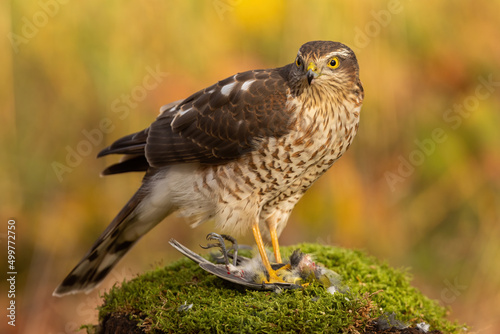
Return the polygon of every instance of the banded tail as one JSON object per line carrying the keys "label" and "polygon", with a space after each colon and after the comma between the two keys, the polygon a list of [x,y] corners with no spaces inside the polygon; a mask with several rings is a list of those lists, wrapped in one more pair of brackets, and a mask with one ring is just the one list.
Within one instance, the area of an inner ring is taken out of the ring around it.
{"label": "banded tail", "polygon": [[53,293],[54,296],[60,296],[82,292],[88,293],[93,289],[98,286],[101,282],[120,260],[132,247],[139,239],[160,222],[163,218],[169,214],[171,208],[168,203],[162,207],[155,206],[149,204],[150,192],[147,190],[146,183],[139,189],[113,220],[87,253],[56,289]]}

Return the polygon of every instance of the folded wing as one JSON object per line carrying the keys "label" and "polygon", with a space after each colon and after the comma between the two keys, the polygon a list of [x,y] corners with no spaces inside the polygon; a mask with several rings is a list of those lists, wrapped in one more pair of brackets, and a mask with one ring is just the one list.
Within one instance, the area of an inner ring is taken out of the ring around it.
{"label": "folded wing", "polygon": [[198,162],[205,164],[214,164],[232,160],[254,149],[259,140],[266,137],[279,137],[287,133],[293,120],[293,111],[287,109],[287,101],[286,67],[281,69],[249,71],[230,77],[200,91],[185,99],[162,107],[160,116],[147,129],[121,138],[99,153],[99,157],[111,154],[124,154],[122,161],[107,168],[103,173],[104,175],[135,171],[147,171],[151,166],[155,168],[177,163]]}

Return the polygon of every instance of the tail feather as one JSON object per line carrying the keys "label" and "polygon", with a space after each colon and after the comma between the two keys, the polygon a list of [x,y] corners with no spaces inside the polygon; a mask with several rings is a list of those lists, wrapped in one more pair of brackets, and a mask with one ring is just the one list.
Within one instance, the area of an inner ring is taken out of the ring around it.
{"label": "tail feather", "polygon": [[101,173],[102,176],[122,173],[133,172],[142,172],[147,171],[150,167],[148,161],[144,155],[133,155],[131,156],[127,156],[119,162],[108,167]]}
{"label": "tail feather", "polygon": [[140,154],[144,155],[144,153],[146,142],[148,136],[149,128],[143,130],[123,137],[115,141],[115,142],[98,153],[97,157],[102,157],[111,154],[118,154],[135,155]]}
{"label": "tail feather", "polygon": [[170,211],[168,204],[162,208],[147,206],[148,198],[148,193],[143,186],[138,190],[101,235],[89,251],[56,289],[53,294],[55,296],[60,296],[82,292],[88,293],[93,289],[98,286],[101,282],[119,261],[132,247],[139,239],[162,220]]}

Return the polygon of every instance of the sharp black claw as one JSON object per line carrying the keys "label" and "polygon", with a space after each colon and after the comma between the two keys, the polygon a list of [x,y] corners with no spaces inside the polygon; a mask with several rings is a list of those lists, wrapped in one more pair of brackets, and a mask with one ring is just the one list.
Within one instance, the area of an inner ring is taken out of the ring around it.
{"label": "sharp black claw", "polygon": [[[207,235],[206,238],[208,240],[216,240],[218,243],[210,243],[205,246],[200,245],[203,249],[207,249],[216,247],[220,248],[221,251],[224,258],[224,263],[229,267],[229,258],[232,257],[233,261],[233,265],[236,266],[238,258],[238,244],[235,238],[228,235],[222,234],[220,235],[216,233],[212,232]],[[224,240],[231,242],[231,247],[227,247]],[[229,254],[232,250],[234,254]]]}
{"label": "sharp black claw", "polygon": [[212,232],[213,233],[209,233],[206,237],[207,240],[215,240],[218,242],[211,244],[207,244],[207,246],[203,246],[199,245],[203,248],[206,249],[217,247],[220,248],[222,254],[224,259],[224,262],[227,268],[229,266],[228,249],[227,249],[225,244],[223,235],[220,235],[216,233]]}
{"label": "sharp black claw", "polygon": [[238,249],[238,244],[235,238],[228,235],[222,234],[221,236],[226,240],[231,242],[232,244],[232,245],[227,251],[228,254],[232,249],[233,251],[233,256],[232,254],[233,260],[233,265],[235,266],[237,265]]}

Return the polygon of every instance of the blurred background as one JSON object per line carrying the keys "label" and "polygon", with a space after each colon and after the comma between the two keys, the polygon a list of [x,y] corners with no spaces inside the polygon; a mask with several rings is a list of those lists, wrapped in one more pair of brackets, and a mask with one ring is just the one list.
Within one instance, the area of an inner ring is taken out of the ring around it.
{"label": "blurred background", "polygon": [[[100,291],[57,299],[50,294],[83,255],[140,184],[141,174],[99,177],[99,172],[116,158],[95,159],[96,153],[119,137],[146,128],[155,118],[161,105],[180,99],[234,73],[259,68],[278,67],[292,62],[300,45],[311,40],[335,40],[349,45],[357,54],[366,95],[358,134],[348,153],[301,199],[281,237],[282,246],[311,241],[365,250],[395,266],[411,268],[415,285],[432,298],[451,308],[450,319],[469,324],[476,333],[497,333],[500,322],[500,136],[500,0],[426,2],[401,0],[377,1],[214,0],[200,1],[94,1],[43,0],[35,2],[5,1],[0,3],[0,73],[1,146],[0,155],[1,268],[6,262],[6,241],[8,219],[16,221],[16,330],[20,333],[73,333],[82,324],[96,322]],[[167,243],[171,236],[195,249],[214,228],[210,222],[194,230],[175,217],[170,217],[144,238],[120,263],[101,286],[100,290],[181,257]],[[2,279],[0,301],[4,313],[8,304],[6,279]],[[11,330],[2,314],[0,331]],[[253,245],[250,234],[240,240]]]}

